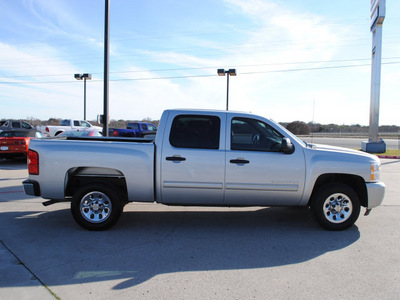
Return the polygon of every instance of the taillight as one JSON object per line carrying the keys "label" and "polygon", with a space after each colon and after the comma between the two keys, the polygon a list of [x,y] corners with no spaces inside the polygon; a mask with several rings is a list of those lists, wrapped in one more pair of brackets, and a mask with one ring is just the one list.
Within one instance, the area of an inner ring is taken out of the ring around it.
{"label": "taillight", "polygon": [[28,150],[27,161],[28,167],[28,171],[30,175],[39,175],[39,155],[37,152],[30,149]]}
{"label": "taillight", "polygon": [[113,133],[114,136],[118,136],[118,131],[114,130]]}
{"label": "taillight", "polygon": [[50,131],[48,126],[47,128],[46,126],[46,132],[49,132]]}

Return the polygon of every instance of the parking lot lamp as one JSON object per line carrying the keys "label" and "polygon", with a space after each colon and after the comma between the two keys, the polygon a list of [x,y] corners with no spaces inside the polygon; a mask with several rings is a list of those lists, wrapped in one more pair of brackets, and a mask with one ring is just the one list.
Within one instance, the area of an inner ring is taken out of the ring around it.
{"label": "parking lot lamp", "polygon": [[92,79],[92,75],[87,73],[83,73],[85,74],[74,74],[75,79],[80,80],[84,80],[84,120],[86,120],[86,80],[90,80]]}
{"label": "parking lot lamp", "polygon": [[226,73],[227,75],[227,88],[226,105],[226,109],[228,112],[229,95],[229,77],[232,76],[236,76],[236,69],[231,69],[227,70],[223,69],[218,69],[217,72],[219,76],[225,76]]}

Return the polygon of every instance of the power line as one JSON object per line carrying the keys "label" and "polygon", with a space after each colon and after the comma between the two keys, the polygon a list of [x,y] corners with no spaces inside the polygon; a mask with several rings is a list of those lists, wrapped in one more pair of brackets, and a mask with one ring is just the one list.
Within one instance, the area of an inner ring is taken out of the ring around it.
{"label": "power line", "polygon": [[[331,66],[320,67],[306,68],[301,68],[280,70],[260,71],[241,72],[240,75],[252,75],[256,74],[279,73],[291,72],[302,71],[311,71],[318,70],[333,69],[350,68],[370,66],[372,64],[359,64],[357,65],[353,65]],[[138,78],[131,78],[113,79],[108,80],[110,81],[137,81],[152,80],[175,79],[200,78],[211,77],[216,77],[218,74],[205,74],[201,75],[195,75],[173,76],[156,77]],[[71,83],[76,81],[70,80],[72,81],[49,81],[45,82],[37,81],[24,81],[14,82],[0,81],[0,84],[54,84]],[[400,62],[388,62],[386,63],[381,63],[384,65],[400,64]],[[93,80],[90,82],[102,82],[102,80]]]}
{"label": "power line", "polygon": [[[355,59],[332,60],[310,61],[289,62],[277,63],[255,64],[234,65],[236,68],[245,67],[259,67],[270,66],[289,65],[306,64],[329,63],[345,62],[360,61],[367,61],[372,59],[370,58],[357,58]],[[177,68],[155,69],[143,70],[121,71],[114,71],[109,73],[116,74],[136,73],[153,72],[181,71],[213,69],[219,68],[221,66],[208,66],[204,67],[193,67]],[[45,75],[41,74],[35,75],[26,75],[4,76],[0,76],[0,78],[12,78],[35,77],[50,77],[67,76],[71,76],[71,72],[66,74],[61,74]],[[400,59],[400,57],[386,57],[381,59],[383,60],[396,59]],[[91,74],[102,75],[104,72],[91,72]],[[391,63],[397,63],[396,61]],[[387,62],[382,64],[388,64]]]}

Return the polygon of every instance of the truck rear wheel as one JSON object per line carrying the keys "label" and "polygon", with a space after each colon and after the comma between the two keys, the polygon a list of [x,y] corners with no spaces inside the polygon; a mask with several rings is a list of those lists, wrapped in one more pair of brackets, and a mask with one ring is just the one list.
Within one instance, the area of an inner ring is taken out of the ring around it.
{"label": "truck rear wheel", "polygon": [[359,198],[355,191],[348,185],[341,183],[332,183],[320,187],[313,195],[311,201],[311,209],[318,223],[326,229],[335,231],[347,229],[353,225],[358,218],[360,211],[360,203]]}
{"label": "truck rear wheel", "polygon": [[89,230],[104,230],[113,226],[118,220],[123,210],[123,204],[118,193],[113,190],[113,188],[102,183],[95,183],[80,187],[74,194],[71,204],[71,211],[74,218],[79,225]]}

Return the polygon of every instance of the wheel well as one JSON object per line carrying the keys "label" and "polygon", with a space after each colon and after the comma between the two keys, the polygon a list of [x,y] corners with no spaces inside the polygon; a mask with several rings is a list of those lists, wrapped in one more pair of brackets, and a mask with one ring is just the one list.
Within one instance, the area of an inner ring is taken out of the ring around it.
{"label": "wheel well", "polygon": [[82,186],[94,183],[99,183],[108,185],[113,187],[120,196],[123,201],[126,202],[128,198],[126,181],[124,175],[120,171],[112,169],[107,168],[87,167],[79,167],[70,169],[67,174],[65,189],[65,194],[66,198],[71,198],[76,190]]}
{"label": "wheel well", "polygon": [[368,199],[366,186],[365,182],[362,177],[356,175],[342,174],[322,174],[317,180],[314,186],[312,194],[309,201],[311,201],[313,194],[322,186],[329,183],[336,182],[340,182],[345,184],[353,188],[357,194],[359,198],[360,202],[362,206],[367,207],[368,203]]}

